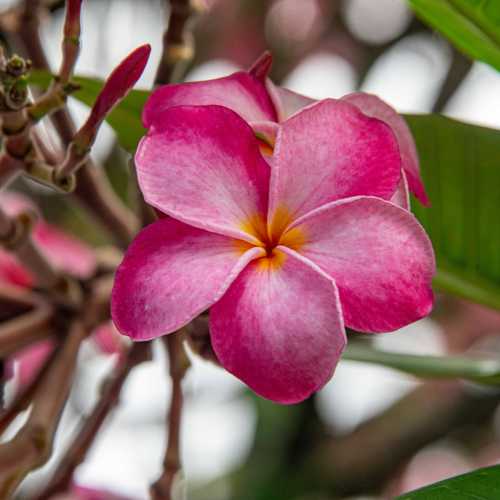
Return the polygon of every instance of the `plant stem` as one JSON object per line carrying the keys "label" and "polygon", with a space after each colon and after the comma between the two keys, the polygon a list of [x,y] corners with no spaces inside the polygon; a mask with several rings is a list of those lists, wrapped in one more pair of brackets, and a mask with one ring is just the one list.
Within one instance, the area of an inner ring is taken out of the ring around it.
{"label": "plant stem", "polygon": [[28,473],[34,469],[43,465],[50,458],[55,433],[71,386],[76,365],[76,359],[81,343],[87,334],[79,322],[74,322],[70,328],[64,343],[56,355],[40,384],[35,391],[32,410],[26,423],[12,440],[0,445],[0,497],[8,498]]}
{"label": "plant stem", "polygon": [[180,429],[182,416],[183,396],[181,383],[186,371],[189,366],[189,361],[184,350],[183,343],[183,331],[179,331],[163,338],[167,348],[169,363],[169,371],[172,383],[172,391],[167,430],[168,442],[163,464],[164,468],[162,475],[151,487],[150,493],[154,500],[172,500],[172,494],[173,488],[178,487],[179,483],[182,479],[181,461],[180,456]]}
{"label": "plant stem", "polygon": [[76,437],[66,452],[48,485],[36,496],[36,500],[48,500],[58,493],[62,493],[68,489],[71,483],[74,471],[79,464],[83,462],[94,441],[96,436],[109,413],[117,405],[122,387],[133,368],[150,357],[150,343],[136,343],[131,348],[125,360],[121,361],[113,374],[104,381],[101,392],[101,398],[90,415],[84,422]]}

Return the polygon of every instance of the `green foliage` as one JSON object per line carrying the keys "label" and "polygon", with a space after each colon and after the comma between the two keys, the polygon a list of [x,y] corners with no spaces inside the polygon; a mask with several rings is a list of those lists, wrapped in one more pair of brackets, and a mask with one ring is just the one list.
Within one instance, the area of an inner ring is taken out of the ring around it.
{"label": "green foliage", "polygon": [[449,39],[463,52],[472,58],[485,62],[500,71],[500,2],[496,0],[409,0],[410,5],[419,17]]}
{"label": "green foliage", "polygon": [[500,465],[486,468],[479,469],[470,473],[451,478],[403,495],[395,500],[489,500],[500,499]]}
{"label": "green foliage", "polygon": [[438,378],[461,378],[476,382],[487,384],[500,384],[500,361],[492,359],[476,359],[463,357],[415,355],[392,352],[379,351],[352,341],[348,346],[341,359],[364,362],[381,365],[420,377],[437,379]]}
{"label": "green foliage", "polygon": [[463,123],[437,115],[414,115],[406,117],[416,141],[421,163],[423,180],[432,202],[432,207],[425,208],[414,201],[412,208],[431,238],[437,258],[438,270],[435,280],[435,286],[442,290],[500,310],[500,227],[498,216],[500,204],[500,131]]}

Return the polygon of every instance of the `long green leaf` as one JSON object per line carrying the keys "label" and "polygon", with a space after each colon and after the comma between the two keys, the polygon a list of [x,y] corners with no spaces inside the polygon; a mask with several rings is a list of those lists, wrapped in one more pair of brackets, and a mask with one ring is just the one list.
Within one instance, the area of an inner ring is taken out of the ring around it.
{"label": "long green leaf", "polygon": [[[123,147],[130,152],[134,152],[141,137],[145,134],[145,130],[142,125],[140,117],[144,105],[149,95],[149,91],[139,90],[132,90],[108,116],[106,120],[113,128],[117,135],[118,140]],[[92,78],[78,76],[73,80],[81,86],[80,90],[71,95],[88,106],[92,106],[103,85],[103,81]],[[30,83],[34,84],[44,89],[48,88],[52,77],[49,73],[41,71],[34,71],[30,77]]]}
{"label": "long green leaf", "polygon": [[445,480],[400,496],[395,500],[493,500],[500,499],[500,466],[491,466],[493,467],[483,468],[469,473]]}
{"label": "long green leaf", "polygon": [[434,284],[439,289],[500,310],[500,131],[463,123],[437,115],[410,115],[406,117],[416,141],[421,163],[423,179],[432,203],[431,207],[425,208],[416,202],[412,202],[412,208],[431,238],[436,254],[438,269]]}
{"label": "long green leaf", "polygon": [[485,62],[500,71],[500,2],[496,0],[409,0],[409,4],[420,18],[447,37],[457,48],[472,58]]}
{"label": "long green leaf", "polygon": [[382,351],[354,343],[350,343],[342,355],[342,359],[381,365],[420,377],[453,379],[460,378],[484,384],[500,384],[500,360],[486,359],[478,359],[462,357],[416,355]]}

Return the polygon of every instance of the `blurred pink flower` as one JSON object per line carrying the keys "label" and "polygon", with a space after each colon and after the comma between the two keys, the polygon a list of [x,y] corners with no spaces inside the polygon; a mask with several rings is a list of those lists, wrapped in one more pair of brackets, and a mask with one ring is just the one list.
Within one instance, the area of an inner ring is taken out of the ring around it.
{"label": "blurred pink flower", "polygon": [[[86,244],[56,227],[46,222],[39,216],[32,231],[33,239],[49,262],[56,268],[78,278],[88,278],[94,273],[96,266],[96,260],[94,252]],[[0,248],[0,279],[15,285],[31,287],[33,283],[33,279],[30,273],[20,265],[14,255]],[[10,216],[14,217],[25,211],[37,212],[36,208],[30,200],[21,194],[12,192],[1,193],[0,200],[0,207]]]}
{"label": "blurred pink flower", "polygon": [[44,364],[56,347],[56,343],[51,339],[45,339],[34,343],[15,353],[15,356],[8,357],[5,368],[5,376],[7,380],[15,376],[15,366],[18,365],[18,383],[20,387],[25,387],[30,385],[42,368]]}
{"label": "blurred pink flower", "polygon": [[[312,99],[275,85],[268,77],[272,62],[271,54],[265,53],[254,64],[248,72],[240,71],[226,77],[205,81],[162,86],[155,91],[146,104],[143,115],[143,123],[146,128],[154,127],[163,111],[173,106],[184,105],[220,105],[232,109],[251,125],[257,135],[263,142],[263,151],[272,154],[279,125],[298,111],[316,102]],[[349,102],[357,107],[365,114],[383,121],[391,128],[396,137],[401,155],[403,174],[398,188],[392,201],[408,209],[407,183],[409,188],[424,205],[429,203],[420,175],[418,155],[412,135],[404,119],[389,105],[374,95],[359,92],[344,96],[341,100]]]}
{"label": "blurred pink flower", "polygon": [[[91,277],[95,270],[97,264],[95,254],[92,249],[83,242],[54,226],[49,224],[38,215],[38,219],[32,231],[32,236],[34,241],[50,263],[56,268],[68,273],[77,278],[85,279]],[[14,376],[16,364],[20,387],[24,387],[32,382],[57,345],[53,339],[45,339],[28,346],[17,352],[7,360],[5,377],[9,379]],[[34,284],[32,275],[16,258],[14,254],[0,248],[0,286],[4,283],[30,289]],[[102,352],[108,354],[121,354],[125,346],[123,337],[117,332],[110,321],[99,326],[93,333],[91,338]],[[32,201],[18,193],[7,192],[0,195],[0,206],[9,216],[15,216],[24,211],[38,212]]]}
{"label": "blurred pink flower", "polygon": [[[428,314],[434,299],[430,285],[435,266],[431,242],[412,214],[390,202],[401,178],[401,159],[397,141],[390,128],[380,120],[370,118],[346,100],[327,99],[302,109],[279,125],[271,168],[261,154],[254,132],[238,114],[223,106],[170,106],[154,112],[154,102],[159,104],[157,92],[146,106],[145,120],[151,129],[140,145],[135,158],[140,187],[147,202],[171,218],[160,219],[143,230],[129,248],[117,272],[112,297],[112,316],[118,330],[136,340],[146,340],[176,331],[209,307],[211,343],[221,364],[262,396],[284,404],[302,401],[329,381],[346,342],[344,325],[367,333],[395,330]],[[242,72],[231,79],[224,91],[225,98],[238,100],[248,119],[269,119],[276,112],[263,87],[250,75]],[[260,88],[259,93],[237,92],[242,84]],[[180,104],[184,90],[177,86]]]}

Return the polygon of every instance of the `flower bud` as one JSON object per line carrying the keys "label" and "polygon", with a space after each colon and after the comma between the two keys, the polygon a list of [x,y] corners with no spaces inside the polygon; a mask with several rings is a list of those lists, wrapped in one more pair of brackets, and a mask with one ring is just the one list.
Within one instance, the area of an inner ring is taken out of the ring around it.
{"label": "flower bud", "polygon": [[125,58],[113,71],[105,83],[103,88],[97,98],[92,109],[89,117],[76,136],[74,141],[79,148],[83,150],[88,149],[93,142],[98,128],[107,115],[118,102],[123,99],[135,84],[142,74],[147,63],[151,50],[150,44],[146,44],[136,49]]}

